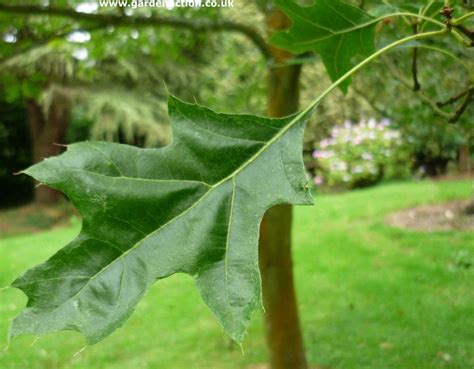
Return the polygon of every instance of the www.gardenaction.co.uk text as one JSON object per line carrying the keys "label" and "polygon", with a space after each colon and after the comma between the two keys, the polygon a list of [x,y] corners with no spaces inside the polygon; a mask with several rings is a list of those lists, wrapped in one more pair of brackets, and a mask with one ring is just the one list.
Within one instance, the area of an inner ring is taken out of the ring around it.
{"label": "www.gardenaction.co.uk text", "polygon": [[211,8],[220,7],[234,7],[234,0],[99,0],[99,7],[119,7],[137,9],[137,8],[154,7],[160,7],[164,8],[171,9],[178,7],[192,7],[196,8],[201,7]]}

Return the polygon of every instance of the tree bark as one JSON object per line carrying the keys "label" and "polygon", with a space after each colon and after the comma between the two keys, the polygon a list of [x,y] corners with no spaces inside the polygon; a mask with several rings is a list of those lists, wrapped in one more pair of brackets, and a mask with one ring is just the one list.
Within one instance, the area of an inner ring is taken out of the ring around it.
{"label": "tree bark", "polygon": [[[36,163],[48,157],[58,155],[63,151],[63,147],[59,145],[65,142],[65,138],[70,118],[70,110],[68,101],[60,96],[55,96],[52,101],[48,110],[48,114],[45,114],[38,103],[33,100],[28,101],[27,106],[33,153],[33,162]],[[35,202],[50,204],[57,202],[61,197],[59,192],[46,186],[41,185],[35,188]]]}
{"label": "tree bark", "polygon": [[465,144],[460,147],[459,153],[458,166],[458,170],[462,173],[469,173],[471,168],[470,167],[470,148],[468,144]]}
{"label": "tree bark", "polygon": [[[259,253],[259,259],[263,288],[263,299],[265,310],[265,319],[266,339],[269,352],[269,363],[271,369],[307,369],[304,349],[298,314],[293,278],[291,248],[292,205],[280,205],[268,210],[263,219],[260,230]],[[301,65],[278,66],[290,58],[291,54],[271,47],[271,52],[277,65],[269,68],[267,114],[272,117],[279,117],[288,115],[297,111],[299,99],[299,80]],[[275,9],[267,15],[267,26],[272,31],[288,27],[288,21],[284,14]]]}

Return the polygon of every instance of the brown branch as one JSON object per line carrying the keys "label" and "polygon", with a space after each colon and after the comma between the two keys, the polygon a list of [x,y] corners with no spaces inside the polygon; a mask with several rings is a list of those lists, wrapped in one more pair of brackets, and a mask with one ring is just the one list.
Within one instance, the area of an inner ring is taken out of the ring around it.
{"label": "brown branch", "polygon": [[54,40],[61,39],[76,31],[83,31],[92,32],[101,28],[105,28],[105,25],[96,25],[91,27],[78,28],[74,28],[63,31],[53,33],[46,36],[40,39],[36,39],[34,44],[30,45],[27,47],[21,48],[21,43],[16,46],[16,50],[11,54],[5,57],[0,59],[0,69],[7,63],[14,58],[20,55],[31,51],[35,49],[45,45]]}
{"label": "brown branch", "polygon": [[454,28],[458,30],[463,34],[470,39],[470,45],[471,47],[474,46],[474,31],[470,30],[464,26],[460,24],[459,25],[455,25]]}
{"label": "brown branch", "polygon": [[[460,97],[455,97],[457,100],[466,94],[466,97],[462,105],[456,110],[452,113],[448,113],[440,108],[439,103],[434,102],[431,98],[424,94],[420,91],[414,91],[423,103],[431,107],[435,115],[440,116],[444,118],[450,123],[454,123],[458,121],[469,105],[474,99],[474,86],[470,86],[467,91],[467,93],[462,93]],[[410,82],[405,79],[402,74],[394,64],[388,58],[384,58],[384,61],[392,75],[394,79],[398,80],[401,84],[413,91]]]}
{"label": "brown branch", "polygon": [[453,104],[455,102],[467,94],[468,94],[470,89],[473,88],[472,86],[464,90],[460,93],[454,96],[443,102],[437,102],[436,105],[441,108],[445,106]]}
{"label": "brown branch", "polygon": [[[412,64],[411,68],[413,81],[413,89],[414,91],[418,91],[422,88],[418,80],[418,66],[417,62],[418,54],[418,49],[419,48],[415,47],[413,49]],[[413,26],[413,30],[414,34],[418,34],[418,22],[414,22],[412,26]]]}
{"label": "brown branch", "polygon": [[469,89],[467,94],[462,105],[455,111],[453,117],[448,121],[451,123],[456,123],[460,118],[471,102],[474,101],[474,87],[471,86]]}
{"label": "brown branch", "polygon": [[425,105],[427,105],[433,110],[434,114],[442,117],[448,120],[452,119],[454,115],[446,112],[438,107],[436,103],[431,98],[426,95],[421,91],[413,91],[411,83],[407,80],[389,58],[383,58],[386,66],[387,66],[393,78],[399,81],[401,84],[415,93]]}
{"label": "brown branch", "polygon": [[91,22],[101,25],[121,27],[169,27],[185,29],[198,32],[211,31],[234,32],[242,34],[248,38],[259,50],[266,59],[270,59],[271,55],[264,39],[255,29],[250,26],[230,21],[222,20],[215,21],[199,20],[194,20],[156,15],[150,17],[138,16],[127,16],[112,14],[82,13],[69,8],[49,6],[45,7],[41,6],[29,5],[24,6],[0,4],[0,12],[18,14],[52,16],[61,17],[86,22]]}

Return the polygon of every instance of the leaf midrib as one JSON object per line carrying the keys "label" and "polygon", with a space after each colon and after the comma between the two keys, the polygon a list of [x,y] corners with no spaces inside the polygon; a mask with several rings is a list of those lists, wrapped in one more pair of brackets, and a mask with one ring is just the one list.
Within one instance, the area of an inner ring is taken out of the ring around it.
{"label": "leaf midrib", "polygon": [[235,197],[236,187],[235,177],[232,177],[232,193],[230,209],[229,216],[227,231],[226,240],[225,254],[224,259],[224,286],[226,299],[229,311],[231,316],[232,322],[232,327],[235,327],[235,319],[234,314],[231,308],[229,293],[228,288],[228,251],[230,242],[229,241],[229,236],[231,231],[232,217]]}

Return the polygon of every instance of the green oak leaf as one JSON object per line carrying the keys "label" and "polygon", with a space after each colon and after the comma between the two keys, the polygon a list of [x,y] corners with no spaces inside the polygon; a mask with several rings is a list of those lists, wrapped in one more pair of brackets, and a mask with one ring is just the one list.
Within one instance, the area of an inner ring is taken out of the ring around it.
{"label": "green oak leaf", "polygon": [[[270,42],[277,47],[287,50],[295,54],[299,54],[307,52],[314,52],[320,54],[322,60],[331,79],[335,81],[345,74],[352,66],[351,61],[355,56],[368,57],[375,51],[374,43],[376,19],[359,8],[340,0],[316,0],[313,6],[300,6],[293,0],[276,0],[276,3],[289,18],[292,22],[292,26],[288,30],[277,32],[271,37]],[[350,82],[349,78],[340,85],[342,91],[346,93]]]}
{"label": "green oak leaf", "polygon": [[307,116],[270,119],[246,115],[220,114],[200,106],[188,104],[170,96],[169,110],[174,138],[170,145],[159,149],[141,149],[126,145],[98,142],[85,142],[70,145],[65,153],[30,167],[25,173],[66,194],[80,212],[83,220],[82,230],[77,237],[43,264],[28,271],[11,284],[29,296],[27,306],[14,320],[10,328],[10,338],[26,333],[38,335],[61,330],[81,331],[89,344],[97,343],[122,325],[131,314],[135,306],[154,282],[176,273],[187,273],[194,277],[200,294],[229,335],[237,342],[242,342],[252,311],[261,307],[261,285],[258,264],[258,238],[261,219],[267,209],[279,203],[312,204],[302,160],[302,137]]}

